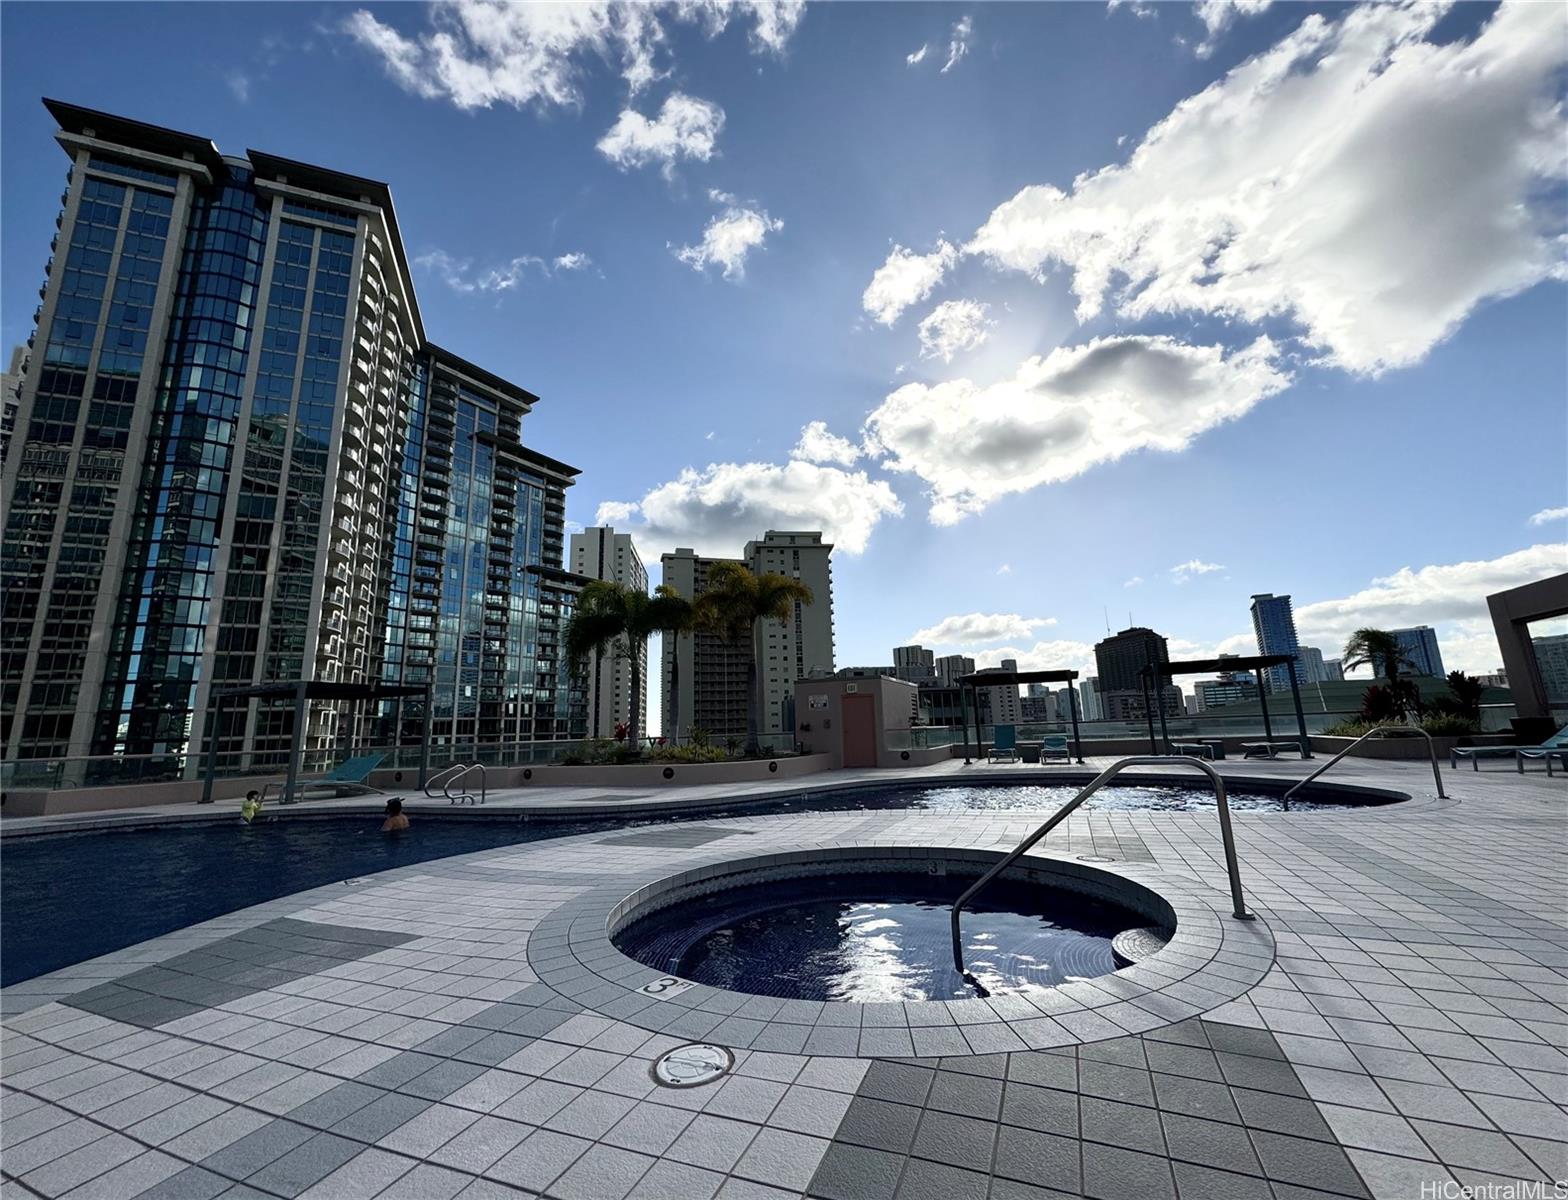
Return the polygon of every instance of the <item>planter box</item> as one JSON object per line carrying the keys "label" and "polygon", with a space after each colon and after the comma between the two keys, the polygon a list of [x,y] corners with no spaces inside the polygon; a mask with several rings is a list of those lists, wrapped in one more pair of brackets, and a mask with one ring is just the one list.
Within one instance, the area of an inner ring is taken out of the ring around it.
{"label": "planter box", "polygon": [[566,766],[555,764],[490,769],[488,783],[491,789],[540,786],[560,787],[631,788],[675,787],[791,779],[818,773],[831,767],[830,755],[816,754],[772,759],[725,761],[710,763],[649,763]]}

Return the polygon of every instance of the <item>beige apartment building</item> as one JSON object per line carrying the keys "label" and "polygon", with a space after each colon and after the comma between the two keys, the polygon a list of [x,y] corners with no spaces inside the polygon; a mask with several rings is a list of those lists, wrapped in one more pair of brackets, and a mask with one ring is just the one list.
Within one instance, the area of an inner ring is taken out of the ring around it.
{"label": "beige apartment building", "polygon": [[[812,604],[795,603],[790,620],[764,623],[754,644],[762,701],[758,724],[762,735],[794,732],[793,690],[796,679],[834,671],[831,550],[820,531],[769,531],[761,539],[748,542],[738,560],[756,573],[774,572],[800,580],[813,591]],[[746,732],[746,676],[751,647],[731,645],[713,634],[700,632],[663,639],[661,678],[664,736],[685,740],[693,726],[714,737],[741,736]],[[680,548],[661,557],[664,583],[690,599],[704,591],[710,567],[722,559],[699,556],[690,548]]]}
{"label": "beige apartment building", "polygon": [[[588,735],[597,738],[613,738],[617,726],[630,721],[633,687],[630,653],[636,653],[643,695],[638,706],[642,736],[648,736],[646,696],[648,683],[646,642],[633,649],[623,646],[592,650],[585,664],[588,698]],[[581,577],[612,582],[646,595],[649,577],[630,535],[616,532],[612,527],[589,527],[569,537],[568,569]]]}

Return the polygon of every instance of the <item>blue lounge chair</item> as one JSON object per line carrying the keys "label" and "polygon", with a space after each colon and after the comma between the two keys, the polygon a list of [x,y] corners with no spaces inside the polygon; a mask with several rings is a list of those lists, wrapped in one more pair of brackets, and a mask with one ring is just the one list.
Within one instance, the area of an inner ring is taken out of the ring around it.
{"label": "blue lounge chair", "polygon": [[367,782],[369,776],[386,757],[384,753],[371,753],[346,760],[331,771],[324,774],[296,780],[296,795],[288,796],[283,794],[287,781],[274,781],[263,786],[263,801],[275,793],[285,805],[304,799],[332,798],[378,791]]}
{"label": "blue lounge chair", "polygon": [[1052,758],[1059,758],[1066,762],[1071,762],[1071,751],[1068,737],[1064,735],[1043,735],[1040,750],[1040,760],[1042,764]]}
{"label": "blue lounge chair", "polygon": [[1016,726],[1009,724],[995,726],[994,741],[988,752],[988,761],[993,762],[1003,760],[1017,762],[1019,757],[1017,747]]}
{"label": "blue lounge chair", "polygon": [[1484,757],[1514,757],[1522,774],[1524,757],[1547,757],[1549,766],[1550,760],[1547,751],[1568,751],[1568,726],[1564,726],[1554,735],[1534,747],[1499,746],[1456,747],[1450,751],[1451,770],[1456,768],[1461,758],[1472,762],[1473,770],[1479,771],[1479,760]]}

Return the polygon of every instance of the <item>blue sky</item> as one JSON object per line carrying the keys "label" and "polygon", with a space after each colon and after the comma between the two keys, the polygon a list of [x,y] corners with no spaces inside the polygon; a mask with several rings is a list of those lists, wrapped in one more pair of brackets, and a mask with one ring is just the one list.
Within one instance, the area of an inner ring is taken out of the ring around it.
{"label": "blue sky", "polygon": [[768,527],[826,527],[834,538],[839,664],[876,664],[919,630],[938,650],[1078,667],[1107,625],[1152,624],[1182,653],[1245,645],[1251,592],[1293,593],[1304,640],[1332,655],[1356,624],[1436,624],[1450,666],[1495,668],[1484,594],[1567,569],[1568,478],[1563,87],[1568,21],[1555,5],[1405,9],[1273,4],[874,5],[508,8],[467,1],[445,5],[6,5],[3,10],[4,342],[26,339],[65,165],[38,97],[47,95],[210,136],[227,153],[253,147],[390,182],[431,337],[543,396],[524,428],[530,444],[582,467],[569,515],[634,530],[650,559],[677,544],[730,553]]}

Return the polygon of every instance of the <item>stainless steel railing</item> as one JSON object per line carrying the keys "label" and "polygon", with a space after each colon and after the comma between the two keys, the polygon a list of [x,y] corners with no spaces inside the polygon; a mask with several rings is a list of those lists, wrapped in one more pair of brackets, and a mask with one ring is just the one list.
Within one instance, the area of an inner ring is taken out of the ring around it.
{"label": "stainless steel railing", "polygon": [[433,789],[441,785],[441,795],[451,800],[446,787],[449,782],[448,775],[455,779],[459,773],[465,772],[471,764],[457,763],[448,766],[437,772],[428,779],[423,789],[424,794],[431,799],[439,798]]}
{"label": "stainless steel railing", "polygon": [[[458,764],[443,785],[443,794],[450,804],[465,803],[475,803],[484,804],[487,799],[487,770],[483,763]],[[479,772],[480,790],[477,796],[467,788],[466,780],[473,771]],[[455,796],[452,790],[453,786],[460,786],[461,790]]]}
{"label": "stainless steel railing", "polygon": [[1293,794],[1322,775],[1350,753],[1364,741],[1378,734],[1388,731],[1399,731],[1421,734],[1428,742],[1432,769],[1438,798],[1446,798],[1443,786],[1434,739],[1427,731],[1416,726],[1400,724],[1389,724],[1374,727],[1342,750],[1326,763],[1289,789],[1283,796],[1283,802],[1288,802]]}
{"label": "stainless steel railing", "polygon": [[1224,781],[1217,771],[1205,761],[1189,756],[1135,756],[1121,759],[1099,774],[1073,798],[986,873],[954,902],[951,912],[952,949],[955,967],[967,977],[963,963],[960,919],[962,907],[1043,838],[1092,795],[1129,766],[1185,764],[1202,771],[1209,779],[1215,790],[1220,828],[1233,906],[1233,916],[1240,921],[1254,919],[1245,906]]}

